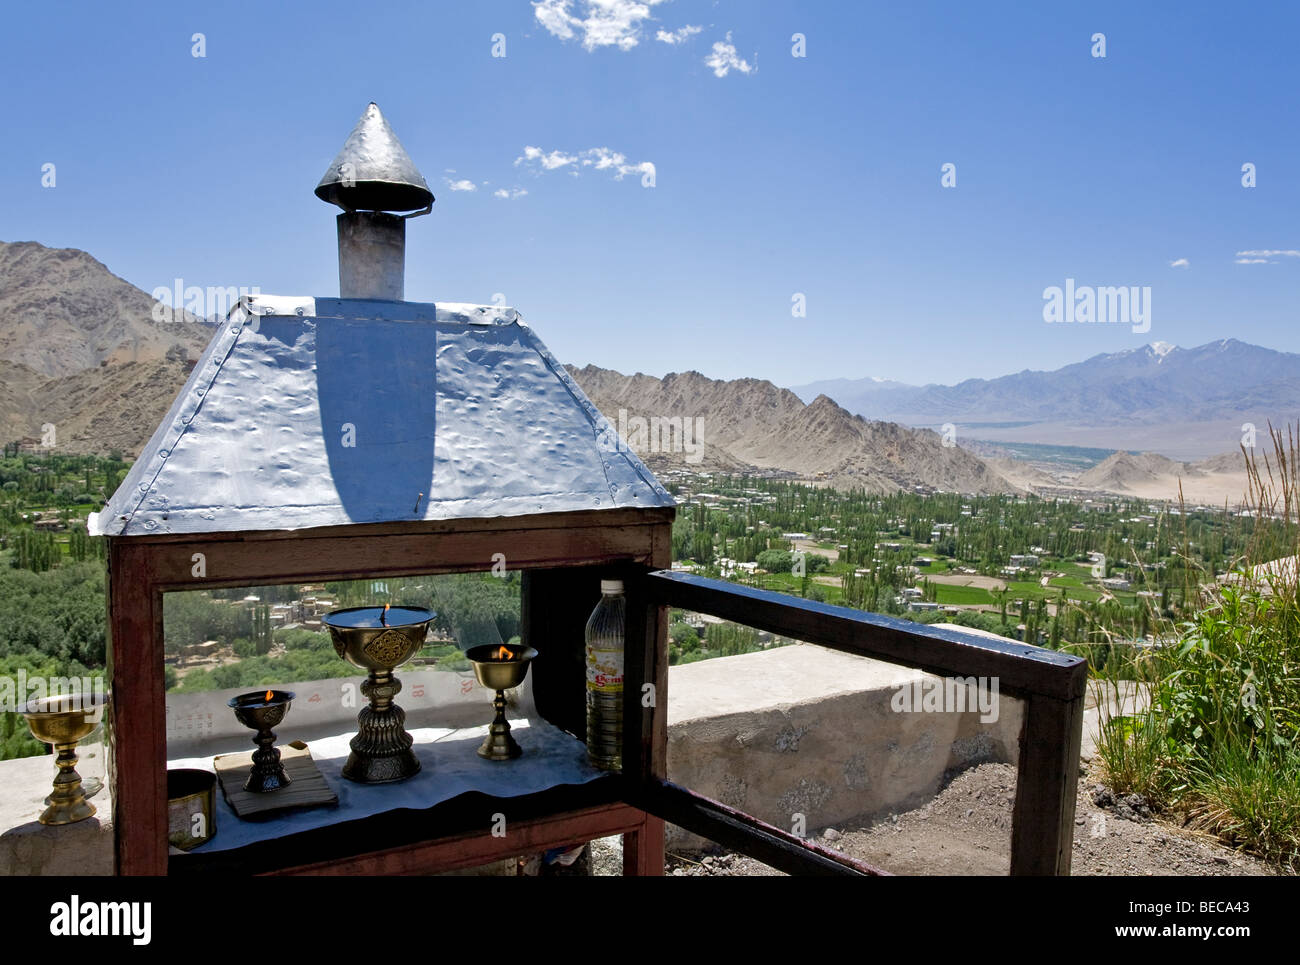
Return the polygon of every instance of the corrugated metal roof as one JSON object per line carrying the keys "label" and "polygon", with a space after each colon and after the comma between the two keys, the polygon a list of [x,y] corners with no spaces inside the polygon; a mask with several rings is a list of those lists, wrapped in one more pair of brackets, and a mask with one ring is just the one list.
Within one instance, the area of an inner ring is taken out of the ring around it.
{"label": "corrugated metal roof", "polygon": [[176,401],[106,508],[89,519],[92,532],[114,535],[196,534],[514,515],[628,507],[671,507],[672,498],[633,452],[618,443],[614,430],[513,308],[460,304],[431,304],[257,295],[244,298],[215,336]]}

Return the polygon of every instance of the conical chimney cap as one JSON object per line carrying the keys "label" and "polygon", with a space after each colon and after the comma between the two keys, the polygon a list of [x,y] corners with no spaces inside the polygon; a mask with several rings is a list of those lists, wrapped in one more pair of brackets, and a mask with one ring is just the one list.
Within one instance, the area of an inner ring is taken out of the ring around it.
{"label": "conical chimney cap", "polygon": [[371,101],[316,188],[314,193],[323,200],[350,211],[360,210],[402,212],[428,208],[435,199],[426,182],[375,103]]}

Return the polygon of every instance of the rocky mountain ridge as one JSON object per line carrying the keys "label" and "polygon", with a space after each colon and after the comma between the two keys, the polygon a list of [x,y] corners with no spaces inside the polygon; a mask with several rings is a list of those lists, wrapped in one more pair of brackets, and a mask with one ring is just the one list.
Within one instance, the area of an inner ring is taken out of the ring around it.
{"label": "rocky mountain ridge", "polygon": [[632,424],[633,419],[689,419],[706,446],[699,461],[692,466],[685,451],[673,452],[655,437],[639,448],[628,432],[629,444],[653,468],[689,468],[785,470],[879,493],[920,486],[950,491],[987,492],[1014,491],[1015,487],[976,456],[959,447],[945,445],[940,434],[857,417],[823,394],[806,405],[791,391],[760,379],[713,380],[697,372],[671,373],[661,379],[639,373],[632,376],[590,365],[580,368],[568,366],[570,374],[617,429]]}

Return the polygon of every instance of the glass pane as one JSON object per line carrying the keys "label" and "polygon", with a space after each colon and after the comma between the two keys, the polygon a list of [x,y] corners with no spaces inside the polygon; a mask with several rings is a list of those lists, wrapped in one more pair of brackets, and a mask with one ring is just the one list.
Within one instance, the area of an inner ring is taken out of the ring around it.
{"label": "glass pane", "polygon": [[[907,874],[1006,874],[1009,869],[1011,815],[1022,708],[1019,701],[1000,695],[996,680],[941,678],[887,663],[760,633],[751,628],[675,611],[671,630],[680,654],[669,672],[668,779],[793,834],[888,871]],[[719,855],[711,842],[670,827],[666,847],[684,874],[766,873],[753,862]]]}
{"label": "glass pane", "polygon": [[[520,574],[465,574],[168,593],[164,599],[164,644],[166,664],[167,757],[170,769],[215,770],[222,782],[215,801],[217,834],[194,850],[216,851],[402,808],[421,810],[474,790],[505,799],[535,793],[559,785],[581,785],[602,775],[587,762],[584,743],[542,719],[535,711],[530,673],[517,684],[502,684],[509,735],[523,750],[518,758],[485,760],[479,753],[495,715],[494,692],[480,683],[465,651],[480,645],[518,647],[520,631]],[[356,644],[370,658],[391,652],[400,689],[391,698],[406,715],[400,725],[377,727],[357,737],[366,720],[384,718],[383,699],[389,687],[382,670],[369,682],[365,671],[340,657],[324,619],[333,611],[356,607],[382,608],[385,603],[398,608],[423,608],[433,613],[416,652],[379,645],[380,635]],[[253,714],[283,702],[285,691],[294,694],[281,721],[270,724],[289,785],[268,793],[245,793],[258,728],[238,720],[228,701],[246,694]],[[277,806],[269,820],[247,820],[248,810],[265,804]],[[394,750],[404,732],[412,742]],[[305,805],[295,811],[282,808],[286,803]],[[400,770],[388,778],[389,760]]]}

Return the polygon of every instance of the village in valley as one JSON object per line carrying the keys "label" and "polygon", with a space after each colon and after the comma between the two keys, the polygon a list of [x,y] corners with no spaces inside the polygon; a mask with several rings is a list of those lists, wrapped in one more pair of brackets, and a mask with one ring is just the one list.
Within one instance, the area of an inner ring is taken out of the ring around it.
{"label": "village in valley", "polygon": [[[1053,648],[1068,644],[1148,646],[1158,641],[1162,622],[1176,618],[1196,587],[1225,577],[1244,550],[1255,521],[1247,511],[1119,498],[1044,499],[1033,495],[943,493],[924,488],[885,495],[831,489],[815,480],[694,473],[675,469],[663,475],[681,508],[674,529],[674,569],[924,622],[952,622]],[[706,641],[696,647],[691,635],[724,637],[723,630],[684,614],[685,629],[674,628],[675,659],[688,661],[712,655]],[[753,635],[755,647],[773,642]]]}

